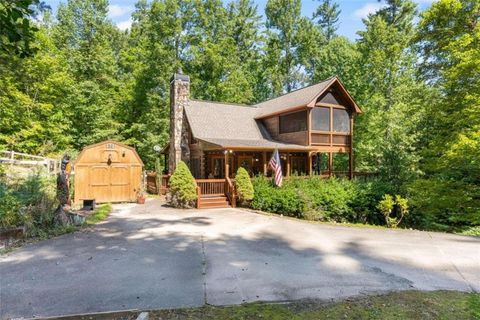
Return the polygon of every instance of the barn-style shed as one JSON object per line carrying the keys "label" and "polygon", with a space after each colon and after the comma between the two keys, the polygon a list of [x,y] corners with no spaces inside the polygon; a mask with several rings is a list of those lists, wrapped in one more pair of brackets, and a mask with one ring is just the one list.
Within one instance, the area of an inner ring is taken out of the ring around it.
{"label": "barn-style shed", "polygon": [[74,202],[78,204],[85,200],[94,200],[98,203],[113,202],[127,202],[136,200],[137,194],[141,187],[142,177],[143,163],[135,149],[124,144],[110,140],[102,142],[85,147],[79,155],[74,165],[75,173],[75,189]]}

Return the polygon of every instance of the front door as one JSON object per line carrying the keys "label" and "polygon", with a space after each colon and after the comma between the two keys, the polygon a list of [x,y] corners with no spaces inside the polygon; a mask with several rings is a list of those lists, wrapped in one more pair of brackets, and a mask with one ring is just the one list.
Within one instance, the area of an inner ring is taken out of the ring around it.
{"label": "front door", "polygon": [[238,156],[237,165],[238,168],[242,167],[246,169],[250,176],[251,174],[252,176],[253,157],[253,156],[248,155],[246,156]]}
{"label": "front door", "polygon": [[208,176],[208,178],[212,178],[219,179],[225,178],[225,161],[224,156],[213,156],[211,159],[210,168],[210,172]]}

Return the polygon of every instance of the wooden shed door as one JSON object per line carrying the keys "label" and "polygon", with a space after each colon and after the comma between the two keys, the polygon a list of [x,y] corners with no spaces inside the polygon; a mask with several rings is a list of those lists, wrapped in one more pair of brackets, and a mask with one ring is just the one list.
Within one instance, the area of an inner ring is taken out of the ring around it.
{"label": "wooden shed door", "polygon": [[108,202],[115,202],[128,201],[132,200],[130,196],[130,166],[114,165],[112,166],[92,166],[90,173],[90,183],[92,199],[96,199],[97,203]]}
{"label": "wooden shed door", "polygon": [[110,201],[114,202],[127,201],[131,200],[130,193],[130,167],[126,166],[117,165],[110,167],[110,171],[111,179],[110,177],[111,189],[111,199]]}
{"label": "wooden shed door", "polygon": [[90,186],[92,199],[96,199],[97,202],[110,202],[110,196],[111,192],[110,187],[110,171],[108,166],[92,166],[89,174],[90,178]]}

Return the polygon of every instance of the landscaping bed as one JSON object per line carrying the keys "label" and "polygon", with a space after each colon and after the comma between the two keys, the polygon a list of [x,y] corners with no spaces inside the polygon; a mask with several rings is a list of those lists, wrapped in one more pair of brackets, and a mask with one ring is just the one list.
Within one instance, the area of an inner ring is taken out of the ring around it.
{"label": "landscaping bed", "polygon": [[[100,222],[107,218],[112,210],[112,205],[108,203],[97,206],[98,207],[93,211],[80,213],[85,217],[83,223],[79,225],[74,225],[74,224],[63,227],[52,227],[43,230],[39,229],[34,229],[33,232],[27,232],[25,227],[19,227],[2,230],[0,228],[0,254],[11,251],[13,249],[21,246],[25,244],[47,239],[69,233],[77,231],[81,229]],[[76,214],[75,215],[80,216],[80,214]]]}
{"label": "landscaping bed", "polygon": [[[306,178],[293,176],[284,180],[281,188],[275,187],[270,179],[263,177],[256,177],[252,179],[254,190],[254,196],[253,201],[249,202],[249,207],[255,210],[279,214],[290,217],[313,221],[330,222],[335,223],[408,228],[455,233],[472,236],[480,236],[480,228],[476,219],[444,222],[441,215],[434,215],[426,213],[423,208],[418,205],[418,196],[414,193],[405,191],[398,194],[394,185],[379,178],[364,180],[337,178],[323,179],[319,177]],[[399,204],[403,204],[404,211],[400,217]]]}
{"label": "landscaping bed", "polygon": [[150,313],[150,319],[210,319],[214,320],[235,319],[241,320],[258,319],[294,320],[307,319],[434,319],[480,319],[480,294],[473,294],[450,291],[422,292],[415,291],[407,291],[403,292],[396,292],[383,295],[359,297],[331,303],[315,300],[305,300],[283,303],[255,303],[223,307],[206,306],[199,308],[168,310],[155,311]]}
{"label": "landscaping bed", "polygon": [[[190,320],[197,319],[220,320],[255,320],[259,319],[280,320],[337,319],[420,319],[424,320],[435,319],[452,319],[461,320],[480,319],[480,294],[451,291],[436,291],[432,292],[412,291],[403,291],[379,295],[350,298],[340,301],[329,302],[309,299],[289,302],[253,303],[229,306],[206,306],[193,308],[171,309],[149,311],[149,320]],[[118,320],[135,320],[141,311],[126,311],[107,313],[69,316],[52,318],[58,320],[83,320],[87,319]]]}

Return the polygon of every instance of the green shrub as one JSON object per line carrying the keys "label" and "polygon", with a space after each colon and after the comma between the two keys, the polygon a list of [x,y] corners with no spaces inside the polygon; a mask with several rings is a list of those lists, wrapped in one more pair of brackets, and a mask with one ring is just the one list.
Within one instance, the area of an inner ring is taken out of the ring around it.
{"label": "green shrub", "polygon": [[285,180],[281,188],[274,187],[271,181],[262,177],[257,177],[253,179],[254,191],[254,198],[251,204],[252,208],[269,212],[277,213],[309,220],[380,224],[384,224],[384,219],[376,206],[386,192],[392,190],[389,185],[379,180],[365,181],[331,178],[333,179],[322,179],[318,177],[305,178],[301,177],[291,177]]}
{"label": "green shrub", "polygon": [[4,186],[0,186],[0,229],[6,229],[15,227],[20,226],[25,222],[25,216],[21,212],[21,207],[20,203]]}
{"label": "green shrub", "polygon": [[4,179],[0,181],[0,227],[5,228],[18,226],[27,224],[28,232],[35,232],[35,229],[46,229],[53,228],[53,215],[58,203],[55,197],[56,188],[55,177],[46,176],[40,173],[34,173],[25,178],[10,178],[8,182]]}
{"label": "green shrub", "polygon": [[180,208],[190,207],[194,205],[194,201],[197,199],[196,184],[195,180],[190,171],[187,165],[181,160],[175,171],[170,178],[169,183],[169,191],[170,195],[168,200],[171,205],[175,207],[182,207]]}
{"label": "green shrub", "polygon": [[245,203],[253,199],[254,195],[254,189],[249,175],[245,168],[241,167],[239,167],[236,174],[235,179],[236,190],[240,201],[241,203]]}
{"label": "green shrub", "polygon": [[306,210],[306,202],[301,198],[296,190],[290,186],[290,181],[285,181],[282,187],[280,188],[273,186],[272,181],[262,177],[258,177],[253,180],[254,194],[254,198],[251,204],[252,208],[269,212],[283,214],[289,216],[302,218]]}

